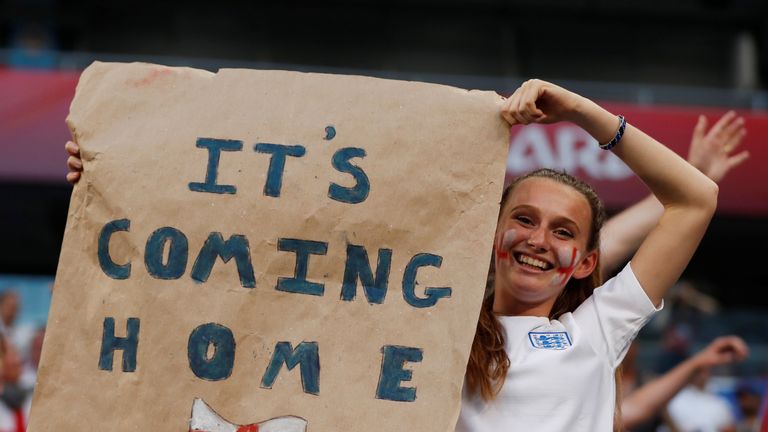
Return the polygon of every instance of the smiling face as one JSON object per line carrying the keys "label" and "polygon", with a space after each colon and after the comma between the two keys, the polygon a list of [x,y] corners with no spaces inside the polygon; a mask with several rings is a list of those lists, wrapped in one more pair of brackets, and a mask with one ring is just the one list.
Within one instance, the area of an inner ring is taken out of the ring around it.
{"label": "smiling face", "polygon": [[529,177],[516,185],[504,205],[498,225],[494,244],[496,265],[494,311],[499,314],[548,316],[552,306],[570,278],[583,278],[591,274],[597,264],[597,250],[588,251],[593,217],[590,204],[582,193],[568,185],[544,177]]}

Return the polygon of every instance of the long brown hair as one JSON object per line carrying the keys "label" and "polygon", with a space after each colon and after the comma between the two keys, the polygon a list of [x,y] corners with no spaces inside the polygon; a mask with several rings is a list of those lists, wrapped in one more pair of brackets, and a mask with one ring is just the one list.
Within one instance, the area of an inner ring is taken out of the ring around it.
{"label": "long brown hair", "polygon": [[[466,384],[470,393],[479,394],[485,401],[494,399],[502,387],[510,366],[510,361],[505,350],[505,337],[503,327],[493,312],[494,293],[493,293],[495,270],[492,258],[486,288],[486,297],[482,306],[466,372]],[[581,193],[588,201],[592,214],[592,222],[587,243],[587,251],[599,250],[600,239],[599,235],[605,218],[605,211],[602,203],[591,186],[565,172],[548,169],[538,169],[515,179],[504,191],[501,202],[500,218],[508,198],[516,186],[528,178],[546,178],[571,187]],[[591,295],[594,289],[602,284],[599,257],[598,264],[590,276],[582,279],[571,278],[555,302],[549,315],[550,320],[568,312],[572,312]]]}

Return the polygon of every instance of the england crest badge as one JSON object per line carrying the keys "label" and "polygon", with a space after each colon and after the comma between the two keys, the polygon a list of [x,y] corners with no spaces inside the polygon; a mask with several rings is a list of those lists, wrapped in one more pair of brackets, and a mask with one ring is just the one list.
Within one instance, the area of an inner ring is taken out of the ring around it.
{"label": "england crest badge", "polygon": [[572,343],[570,337],[567,332],[563,331],[557,332],[529,332],[528,335],[531,345],[535,348],[539,349],[562,350],[566,349],[572,346]]}

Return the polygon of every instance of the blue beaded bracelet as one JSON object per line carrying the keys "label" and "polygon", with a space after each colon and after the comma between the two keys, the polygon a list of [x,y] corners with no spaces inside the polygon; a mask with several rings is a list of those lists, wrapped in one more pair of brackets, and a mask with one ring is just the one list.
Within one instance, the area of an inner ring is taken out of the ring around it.
{"label": "blue beaded bracelet", "polygon": [[626,128],[626,120],[622,115],[618,115],[619,122],[620,124],[615,136],[612,140],[607,143],[603,144],[599,144],[599,147],[604,150],[611,150],[621,139],[623,135]]}

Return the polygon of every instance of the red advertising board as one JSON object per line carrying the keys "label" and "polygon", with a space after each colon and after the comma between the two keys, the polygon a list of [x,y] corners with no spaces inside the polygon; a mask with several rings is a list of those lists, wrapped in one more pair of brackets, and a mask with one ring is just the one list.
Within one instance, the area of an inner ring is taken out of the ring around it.
{"label": "red advertising board", "polygon": [[27,181],[63,181],[66,171],[65,161],[66,157],[63,146],[70,135],[64,121],[68,113],[80,72],[26,71],[0,68],[0,152],[0,180]]}
{"label": "red advertising board", "polygon": [[[63,145],[70,135],[64,123],[80,72],[41,71],[0,70],[0,149],[3,155],[0,159],[0,179],[16,181],[63,181],[66,171]],[[508,164],[508,178],[537,167],[546,166],[568,170],[595,185],[608,207],[618,209],[637,201],[649,192],[611,153],[599,150],[585,132],[570,123],[546,126],[536,125],[513,128]],[[719,212],[729,214],[768,216],[768,149],[764,141],[768,135],[768,112],[745,111],[738,113],[745,117],[748,133],[741,147],[750,151],[751,157],[741,166],[730,173],[721,184]],[[632,104],[605,103],[607,109],[624,115],[628,121],[667,145],[682,156],[686,156],[693,128],[699,114],[705,114],[712,125],[727,110],[695,107],[643,106]]]}

